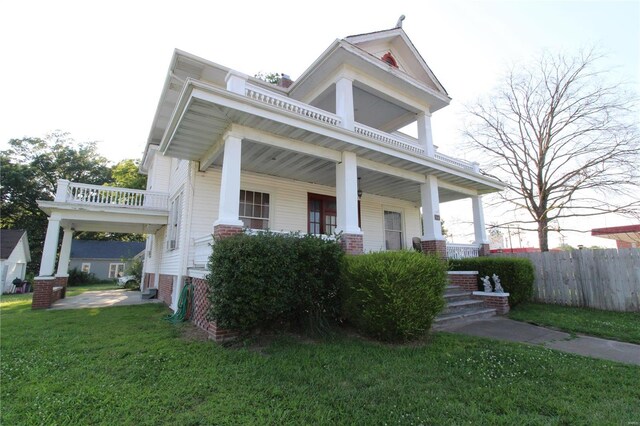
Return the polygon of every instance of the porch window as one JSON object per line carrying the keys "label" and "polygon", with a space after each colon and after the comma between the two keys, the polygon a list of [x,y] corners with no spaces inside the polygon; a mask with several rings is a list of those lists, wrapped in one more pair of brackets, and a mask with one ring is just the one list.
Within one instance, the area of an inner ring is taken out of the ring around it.
{"label": "porch window", "polygon": [[81,271],[85,273],[90,273],[91,265],[91,263],[82,263],[81,267]]}
{"label": "porch window", "polygon": [[240,190],[239,218],[243,222],[245,227],[252,229],[269,229],[270,200],[270,194],[253,191]]}
{"label": "porch window", "polygon": [[167,250],[174,250],[178,248],[179,235],[180,227],[180,212],[181,208],[182,194],[178,194],[170,203],[170,209],[168,229]]}
{"label": "porch window", "polygon": [[400,250],[403,248],[402,225],[402,214],[398,211],[389,211],[385,210],[384,213],[385,241],[385,246],[386,250]]}
{"label": "porch window", "polygon": [[109,267],[109,271],[108,278],[118,278],[123,275],[124,271],[125,264],[123,263],[110,263]]}
{"label": "porch window", "polygon": [[[309,193],[308,196],[308,233],[314,235],[333,235],[337,227],[337,210],[336,197]],[[361,227],[360,201],[358,201],[358,226]]]}

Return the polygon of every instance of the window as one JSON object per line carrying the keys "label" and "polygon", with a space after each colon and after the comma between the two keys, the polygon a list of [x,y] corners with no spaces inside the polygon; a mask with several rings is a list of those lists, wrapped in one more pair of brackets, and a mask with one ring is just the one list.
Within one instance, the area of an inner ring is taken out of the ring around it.
{"label": "window", "polygon": [[[337,210],[336,197],[309,193],[308,196],[308,233],[314,235],[333,235],[337,227]],[[358,201],[358,226],[361,227],[361,222],[360,201]]]}
{"label": "window", "polygon": [[389,211],[385,210],[384,213],[385,241],[385,246],[386,250],[400,250],[403,248],[402,225],[402,216],[401,212],[395,211]]}
{"label": "window", "polygon": [[240,193],[239,216],[245,227],[252,229],[269,229],[270,200],[270,196],[268,193],[264,193],[252,191],[241,190]]}
{"label": "window", "polygon": [[168,229],[167,236],[168,236],[167,243],[167,250],[173,250],[178,248],[179,235],[180,227],[180,218],[181,208],[182,194],[179,194],[171,201],[170,205],[170,209]]}
{"label": "window", "polygon": [[118,278],[122,276],[124,272],[125,263],[110,263],[109,268],[109,273],[108,278]]}
{"label": "window", "polygon": [[81,267],[81,271],[85,273],[90,273],[91,265],[91,263],[82,263]]}

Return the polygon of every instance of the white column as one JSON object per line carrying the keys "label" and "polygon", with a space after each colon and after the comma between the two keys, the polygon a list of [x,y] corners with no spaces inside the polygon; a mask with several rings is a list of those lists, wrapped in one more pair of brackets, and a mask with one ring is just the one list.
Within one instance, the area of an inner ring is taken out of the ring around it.
{"label": "white column", "polygon": [[431,127],[431,113],[427,111],[428,112],[419,113],[417,118],[418,132],[418,137],[420,144],[424,147],[426,155],[432,157],[435,155],[435,150],[433,142],[432,132]]}
{"label": "white column", "polygon": [[482,200],[482,196],[471,196],[472,201],[473,219],[474,224],[475,244],[489,244],[485,225]]}
{"label": "white column", "polygon": [[58,262],[58,266],[56,276],[68,276],[68,268],[70,259],[70,255],[73,233],[73,231],[69,228],[63,228],[63,236],[61,248]]}
{"label": "white column", "polygon": [[239,220],[239,205],[240,187],[241,165],[241,139],[232,135],[228,135],[225,140],[221,180],[219,210],[218,219],[213,225],[222,225],[243,226],[243,222]]}
{"label": "white column", "polygon": [[423,241],[444,240],[441,229],[441,224],[439,208],[439,198],[437,177],[432,175],[427,175],[425,184],[421,184],[421,194],[423,221],[424,233],[422,239]]}
{"label": "white column", "polygon": [[57,184],[56,193],[54,201],[59,202],[65,202],[67,201],[67,197],[69,190],[70,181],[65,179],[58,179]]}
{"label": "white column", "polygon": [[357,176],[357,159],[355,153],[349,152],[342,152],[342,161],[336,165],[336,192],[337,214],[337,230],[347,234],[360,234],[361,230],[358,225],[358,197],[357,193],[358,189]]}
{"label": "white column", "polygon": [[342,77],[336,83],[336,114],[342,119],[342,127],[350,130],[354,130],[354,112],[353,89],[352,80]]}
{"label": "white column", "polygon": [[57,248],[59,236],[60,222],[59,218],[50,217],[48,220],[48,224],[41,261],[39,275],[40,277],[49,276],[53,276],[54,272]]}
{"label": "white column", "polygon": [[238,94],[245,95],[246,83],[248,76],[242,73],[238,72],[234,70],[230,70],[226,76],[225,81],[227,86],[227,90]]}

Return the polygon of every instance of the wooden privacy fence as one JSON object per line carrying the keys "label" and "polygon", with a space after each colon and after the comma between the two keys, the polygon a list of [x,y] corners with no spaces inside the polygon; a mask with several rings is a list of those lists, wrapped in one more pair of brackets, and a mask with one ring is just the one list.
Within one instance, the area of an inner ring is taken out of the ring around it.
{"label": "wooden privacy fence", "polygon": [[503,253],[499,256],[525,257],[531,260],[535,269],[534,292],[534,300],[539,302],[616,311],[627,311],[640,312],[640,248],[629,249],[607,249],[563,251],[539,253]]}

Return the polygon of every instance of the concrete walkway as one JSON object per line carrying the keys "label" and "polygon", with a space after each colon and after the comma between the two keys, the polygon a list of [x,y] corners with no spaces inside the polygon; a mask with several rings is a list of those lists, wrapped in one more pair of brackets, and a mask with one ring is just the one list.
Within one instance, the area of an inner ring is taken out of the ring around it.
{"label": "concrete walkway", "polygon": [[76,296],[69,297],[56,301],[51,307],[52,310],[63,309],[95,308],[117,306],[134,305],[149,303],[156,303],[161,302],[157,299],[141,299],[141,292],[135,291],[130,291],[123,289],[88,291]]}
{"label": "concrete walkway", "polygon": [[492,317],[484,320],[452,325],[441,329],[443,331],[524,343],[541,345],[545,347],[586,356],[625,363],[640,365],[640,345],[633,344],[580,335],[573,337],[567,333],[533,325],[500,317]]}

